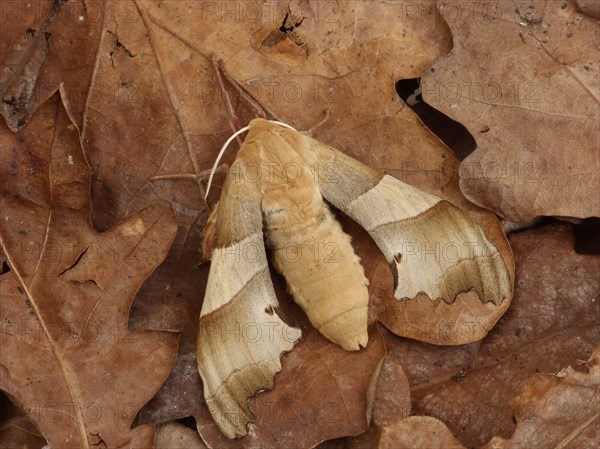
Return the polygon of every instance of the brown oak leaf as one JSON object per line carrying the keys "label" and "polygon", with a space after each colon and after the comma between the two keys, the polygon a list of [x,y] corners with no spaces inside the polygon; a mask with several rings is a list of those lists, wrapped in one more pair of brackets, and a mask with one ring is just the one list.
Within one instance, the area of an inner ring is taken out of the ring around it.
{"label": "brown oak leaf", "polygon": [[598,20],[578,12],[574,1],[556,0],[533,0],[517,3],[486,0],[479,2],[450,2],[443,0],[437,2],[452,31],[454,46],[452,52],[436,61],[422,80],[422,93],[425,101],[466,126],[476,139],[478,148],[462,162],[460,187],[465,197],[477,204],[490,209],[512,222],[528,222],[538,216],[590,217],[600,215],[600,153],[598,149],[600,122],[600,63]]}
{"label": "brown oak leaf", "polygon": [[[25,2],[2,2],[2,39],[0,43],[0,85],[2,100],[0,111],[10,129],[15,132],[25,126],[35,111],[58,87],[62,83],[77,125],[81,127],[81,119],[92,76],[96,51],[100,34],[102,19],[105,14],[118,14],[118,8],[108,11],[103,2],[83,0],[33,0]],[[126,15],[122,7],[121,15]]]}
{"label": "brown oak leaf", "polygon": [[600,342],[600,269],[599,256],[577,254],[573,248],[573,235],[569,225],[552,223],[545,226],[530,229],[510,236],[517,266],[515,295],[511,307],[494,328],[482,341],[455,347],[438,347],[418,342],[400,339],[389,333],[385,334],[388,353],[398,359],[405,369],[410,380],[413,414],[433,416],[443,421],[466,447],[480,447],[495,435],[508,439],[514,431],[513,413],[508,404],[524,382],[537,372],[555,372],[578,359],[586,359]]}
{"label": "brown oak leaf", "polygon": [[61,101],[61,96],[56,94],[35,113],[27,127],[20,134],[13,134],[4,127],[0,132],[2,141],[2,167],[7,167],[1,186],[2,217],[0,239],[10,270],[1,276],[0,327],[3,348],[0,354],[0,386],[31,418],[52,447],[77,449],[99,447],[121,448],[127,447],[152,448],[154,426],[131,427],[138,410],[153,396],[170,371],[176,355],[177,336],[172,333],[143,331],[131,332],[127,325],[130,304],[138,288],[163,259],[177,229],[170,206],[164,203],[144,208],[106,232],[99,234],[89,222],[89,167],[82,153],[78,132]]}
{"label": "brown oak leaf", "polygon": [[520,448],[535,449],[544,449],[550,447],[569,448],[592,447],[600,440],[600,413],[599,409],[600,397],[600,347],[598,345],[585,365],[587,372],[576,370],[570,366],[554,374],[537,374],[528,380],[517,395],[509,403],[515,414],[516,426],[515,432],[510,439],[494,437],[483,449],[516,449]]}

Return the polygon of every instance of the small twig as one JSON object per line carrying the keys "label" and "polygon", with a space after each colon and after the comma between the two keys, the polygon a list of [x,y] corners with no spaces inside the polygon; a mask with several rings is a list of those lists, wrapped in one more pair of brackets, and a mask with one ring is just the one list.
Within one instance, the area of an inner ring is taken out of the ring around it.
{"label": "small twig", "polygon": [[229,164],[222,164],[220,166],[199,172],[197,175],[192,173],[176,174],[171,174],[157,175],[150,178],[151,182],[152,181],[175,180],[186,179],[197,181],[202,183],[206,181],[211,178],[211,174],[222,173],[229,169]]}
{"label": "small twig", "polygon": [[[216,74],[223,101],[228,114],[230,118],[229,122],[233,132],[236,133],[240,128],[240,124],[239,119],[236,114],[225,86],[223,78],[224,74],[222,69],[219,63],[221,61],[217,61],[214,55],[211,57],[211,61]],[[237,139],[239,146],[244,142],[239,135]]]}
{"label": "small twig", "polygon": [[194,174],[190,173],[185,173],[187,174],[178,174],[158,175],[154,176],[149,180],[154,181],[158,180],[177,179],[188,179],[197,180],[199,176],[199,175]]}
{"label": "small twig", "polygon": [[150,181],[157,181],[180,180],[191,180],[195,182],[199,189],[201,194],[202,199],[205,201],[205,194],[206,190],[203,186],[201,181],[205,172],[201,172],[196,175],[191,173],[179,174],[172,174],[156,175],[150,178]]}
{"label": "small twig", "polygon": [[[226,78],[229,83],[234,87],[240,96],[242,98],[249,103],[251,107],[255,109],[257,112],[258,117],[267,119],[267,113],[257,100],[238,82],[230,76],[224,68],[224,64],[222,60],[215,61],[214,55],[213,58],[213,65],[215,65],[217,70],[222,76]],[[222,88],[224,92],[224,87],[222,87]]]}

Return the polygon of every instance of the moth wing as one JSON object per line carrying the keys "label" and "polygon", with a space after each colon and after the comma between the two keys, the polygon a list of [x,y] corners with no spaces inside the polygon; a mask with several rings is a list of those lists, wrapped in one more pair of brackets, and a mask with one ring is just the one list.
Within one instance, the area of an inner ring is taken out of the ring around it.
{"label": "moth wing", "polygon": [[337,150],[307,136],[302,136],[309,141],[302,148],[308,149],[304,157],[313,166],[315,176],[324,197],[332,204],[356,221],[369,233],[385,256],[394,275],[394,296],[398,299],[410,299],[423,292],[433,299],[441,298],[448,303],[452,302],[459,293],[475,289],[483,303],[491,302],[497,305],[510,296],[512,291],[512,282],[507,268],[498,250],[486,237],[480,226],[466,214],[448,202],[400,181],[394,177],[380,173]]}
{"label": "moth wing", "polygon": [[274,388],[274,375],[281,370],[280,354],[290,351],[300,336],[300,330],[287,325],[279,315],[277,301],[269,273],[263,238],[260,185],[247,179],[248,165],[241,148],[234,170],[227,177],[219,203],[215,228],[215,248],[213,252],[205,296],[200,316],[197,349],[198,368],[203,382],[205,399],[213,418],[223,433],[230,438],[245,435],[247,431],[246,426],[253,418],[247,400],[261,390]]}

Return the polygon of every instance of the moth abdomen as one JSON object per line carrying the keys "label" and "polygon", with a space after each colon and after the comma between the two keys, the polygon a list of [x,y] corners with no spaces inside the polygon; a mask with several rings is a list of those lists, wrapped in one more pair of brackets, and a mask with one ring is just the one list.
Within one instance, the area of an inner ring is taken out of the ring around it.
{"label": "moth abdomen", "polygon": [[[327,338],[348,350],[356,350],[367,345],[368,340],[367,329],[368,283],[358,257],[354,252],[348,235],[344,233],[340,225],[323,202],[313,217],[300,224],[296,223],[287,227],[270,227],[268,217],[266,222],[267,241],[272,250],[272,259],[276,270],[284,276],[295,301],[304,311],[313,325]],[[288,210],[288,214],[294,214],[294,210]]]}

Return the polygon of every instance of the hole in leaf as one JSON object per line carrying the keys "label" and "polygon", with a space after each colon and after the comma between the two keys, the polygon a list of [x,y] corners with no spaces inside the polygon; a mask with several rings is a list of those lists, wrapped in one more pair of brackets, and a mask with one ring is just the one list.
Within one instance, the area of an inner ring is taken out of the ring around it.
{"label": "hole in leaf", "polygon": [[[21,415],[19,409],[16,405],[16,399],[7,394],[0,390],[0,422],[5,423],[7,422],[7,419],[17,416]],[[4,374],[8,376],[8,372],[6,368],[2,365],[0,365],[0,374]]]}
{"label": "hole in leaf", "polygon": [[2,263],[2,267],[0,273],[1,274],[7,273],[7,272],[11,271],[9,266],[6,261],[3,261]]}
{"label": "hole in leaf", "polygon": [[443,113],[424,102],[421,94],[420,85],[420,78],[397,80],[395,86],[397,94],[419,117],[423,123],[433,133],[453,151],[459,160],[463,160],[474,151],[477,145],[475,140],[466,128],[460,123],[452,119]]}
{"label": "hole in leaf", "polygon": [[196,420],[193,417],[189,416],[187,417],[181,418],[177,421],[189,428],[193,430],[197,430]]}

